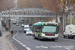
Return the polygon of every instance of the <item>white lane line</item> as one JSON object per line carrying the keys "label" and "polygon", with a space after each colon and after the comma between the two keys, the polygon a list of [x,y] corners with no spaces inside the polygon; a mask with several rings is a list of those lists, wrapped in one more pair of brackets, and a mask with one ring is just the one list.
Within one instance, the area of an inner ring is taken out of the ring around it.
{"label": "white lane line", "polygon": [[[13,43],[10,42],[13,42],[10,40],[8,41],[11,43],[12,47],[17,50],[17,49]],[[9,39],[10,35],[8,38]],[[13,44],[14,45],[12,45],[12,44]]]}
{"label": "white lane line", "polygon": [[27,50],[31,50],[28,46],[27,48],[26,46]]}
{"label": "white lane line", "polygon": [[49,47],[45,46],[41,46],[42,48],[46,48],[47,49]]}
{"label": "white lane line", "polygon": [[23,43],[19,43],[22,45],[23,45]]}
{"label": "white lane line", "polygon": [[41,48],[38,46],[36,46],[36,48]]}
{"label": "white lane line", "polygon": [[22,42],[18,41],[16,42],[20,43]]}
{"label": "white lane line", "polygon": [[36,46],[36,48],[43,48],[48,49],[48,47],[46,46],[40,45],[42,46]]}
{"label": "white lane line", "polygon": [[26,47],[26,45],[21,45],[24,47]]}
{"label": "white lane line", "polygon": [[[13,37],[14,41],[15,40],[24,47],[28,50],[32,50],[30,49],[32,48],[26,47],[26,45],[25,45],[15,38],[15,37],[18,33],[18,30],[17,32]],[[17,30],[16,28],[15,30]]]}

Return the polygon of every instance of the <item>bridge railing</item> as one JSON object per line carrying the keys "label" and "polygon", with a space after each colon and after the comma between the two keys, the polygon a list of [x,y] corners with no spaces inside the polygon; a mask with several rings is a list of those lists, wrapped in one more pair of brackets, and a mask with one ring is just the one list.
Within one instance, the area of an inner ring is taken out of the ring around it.
{"label": "bridge railing", "polygon": [[[30,8],[26,9],[20,9],[16,10],[4,11],[2,12],[2,16],[9,16],[7,15],[14,16],[31,16],[29,15],[34,16],[40,16],[43,17],[41,16],[49,17],[47,16],[51,17],[56,15],[55,13],[50,12],[50,10],[42,9],[33,9],[35,8],[31,9]],[[61,14],[59,14],[56,16],[61,16]]]}

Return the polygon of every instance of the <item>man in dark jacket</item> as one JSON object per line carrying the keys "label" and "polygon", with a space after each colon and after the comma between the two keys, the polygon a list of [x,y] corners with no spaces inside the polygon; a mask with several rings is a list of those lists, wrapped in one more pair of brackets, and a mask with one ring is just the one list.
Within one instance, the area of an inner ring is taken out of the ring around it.
{"label": "man in dark jacket", "polygon": [[14,32],[12,31],[14,30],[11,30],[11,34],[12,36]]}

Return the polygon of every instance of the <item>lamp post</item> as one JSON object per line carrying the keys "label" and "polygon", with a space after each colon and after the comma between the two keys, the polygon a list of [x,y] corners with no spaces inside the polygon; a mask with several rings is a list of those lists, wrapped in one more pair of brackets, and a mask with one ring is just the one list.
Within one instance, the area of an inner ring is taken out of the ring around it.
{"label": "lamp post", "polygon": [[10,31],[10,27],[11,29],[10,24],[10,7],[11,9],[10,5],[11,7],[10,0],[9,1],[9,7],[7,7],[9,16],[8,20],[9,26],[8,24],[9,28],[9,33]]}
{"label": "lamp post", "polygon": [[7,8],[9,12],[8,11],[9,17],[8,22],[9,20],[8,24],[9,22],[9,33],[11,29],[10,18],[10,9],[13,7],[9,7]]}
{"label": "lamp post", "polygon": [[73,7],[70,7],[69,9],[71,12],[69,12],[69,17],[70,23],[68,24],[72,24],[72,12]]}
{"label": "lamp post", "polygon": [[9,13],[9,20],[8,18],[9,24],[9,33],[11,29],[10,23],[10,8],[6,8],[9,10],[8,15]]}
{"label": "lamp post", "polygon": [[9,33],[11,29],[10,20],[10,8],[9,10]]}

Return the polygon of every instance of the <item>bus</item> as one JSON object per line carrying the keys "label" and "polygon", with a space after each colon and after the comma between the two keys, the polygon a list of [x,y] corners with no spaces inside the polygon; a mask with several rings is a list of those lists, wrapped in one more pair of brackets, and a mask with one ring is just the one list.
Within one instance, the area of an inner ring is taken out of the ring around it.
{"label": "bus", "polygon": [[36,40],[36,38],[41,39],[49,39],[54,40],[52,41],[58,40],[59,33],[58,35],[59,31],[59,27],[58,23],[45,22],[37,22],[39,23],[34,23],[33,26],[33,30],[32,30],[34,34],[33,36]]}

